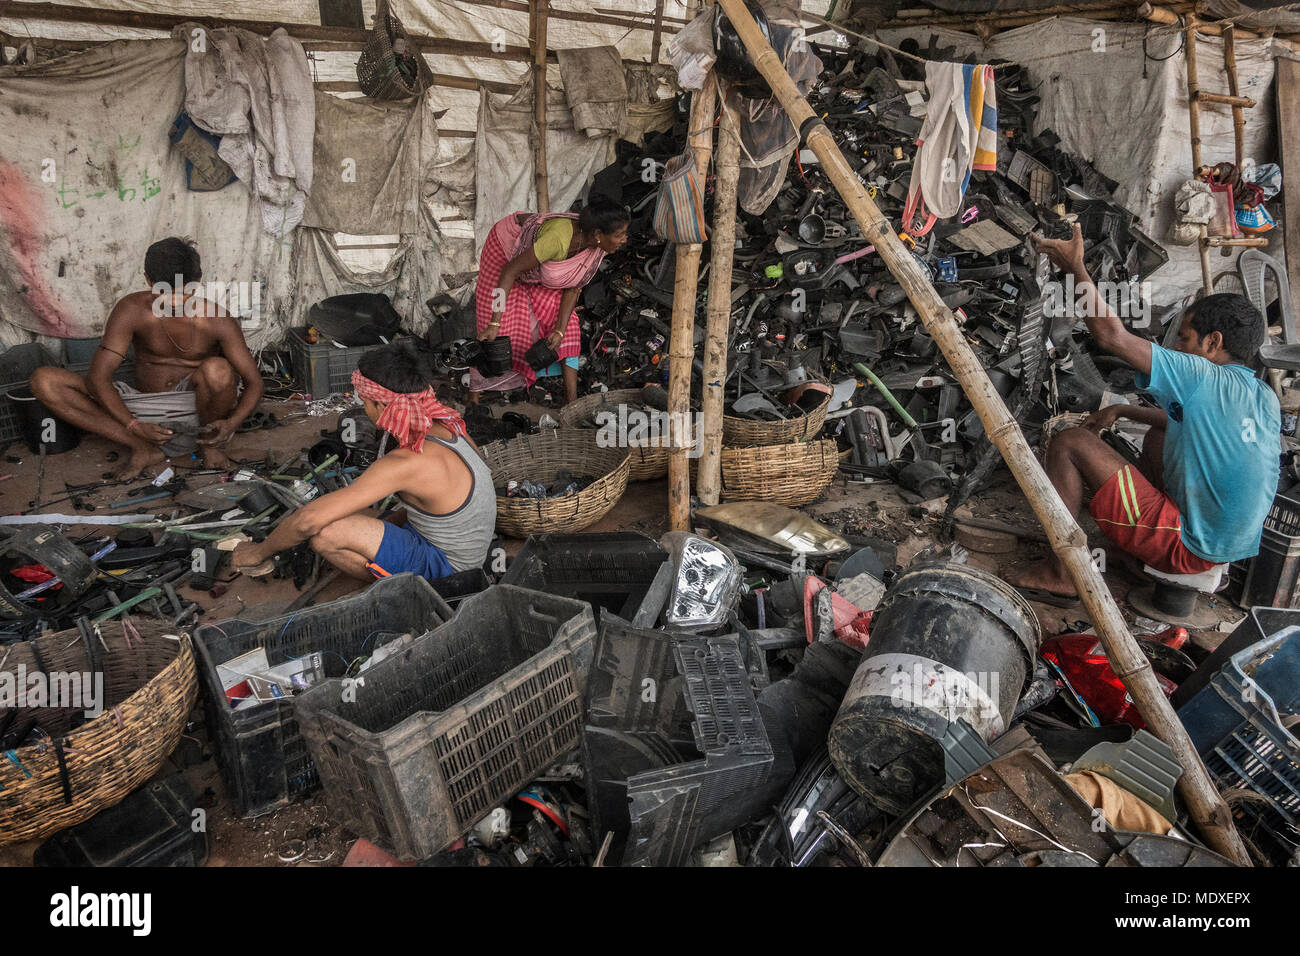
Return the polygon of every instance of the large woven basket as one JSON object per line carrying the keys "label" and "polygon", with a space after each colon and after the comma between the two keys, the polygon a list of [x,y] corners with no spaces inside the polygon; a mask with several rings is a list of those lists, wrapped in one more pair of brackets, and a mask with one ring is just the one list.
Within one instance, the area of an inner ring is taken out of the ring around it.
{"label": "large woven basket", "polygon": [[785,420],[771,421],[761,421],[727,415],[723,416],[723,446],[740,447],[779,445],[816,440],[824,425],[830,405],[831,394],[827,393],[818,393],[823,395],[822,401],[811,411],[795,414]]}
{"label": "large woven basket", "polygon": [[576,477],[589,477],[598,479],[577,494],[544,499],[497,497],[497,530],[506,535],[523,538],[535,533],[582,530],[606,515],[624,494],[628,482],[629,456],[627,449],[599,447],[595,431],[575,429],[549,429],[538,435],[522,435],[506,441],[489,443],[481,448],[482,456],[492,472],[495,487],[501,487],[511,480],[555,481],[561,469]]}
{"label": "large woven basket", "polygon": [[46,706],[17,708],[16,721],[32,718],[45,733],[39,743],[9,751],[0,762],[0,845],[42,837],[76,824],[117,803],[153,776],[176,746],[198,694],[190,638],[166,623],[140,620],[137,634],[130,634],[120,620],[101,625],[90,646],[75,628],[0,649],[0,675],[26,676],[43,672],[57,680],[61,674],[103,671],[103,713],[73,727],[84,707],[55,708]]}
{"label": "large woven basket", "polygon": [[726,500],[755,500],[770,501],[793,507],[816,500],[831,482],[838,468],[839,454],[834,440],[820,440],[813,442],[743,448],[724,447],[721,451],[721,497]]}
{"label": "large woven basket", "polygon": [[[585,424],[598,413],[607,410],[617,415],[621,406],[628,405],[630,411],[640,412],[643,406],[640,400],[640,389],[623,389],[597,393],[583,397],[563,407],[558,416],[561,428],[590,428]],[[668,473],[669,453],[667,448],[649,447],[641,443],[627,448],[630,456],[629,481],[657,480]],[[665,433],[661,440],[666,442],[668,437]]]}

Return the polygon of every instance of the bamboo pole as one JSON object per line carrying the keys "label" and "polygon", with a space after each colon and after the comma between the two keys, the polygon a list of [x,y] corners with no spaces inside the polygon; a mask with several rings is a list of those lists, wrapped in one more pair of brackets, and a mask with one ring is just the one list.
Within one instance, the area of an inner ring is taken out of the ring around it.
{"label": "bamboo pole", "polygon": [[[669,530],[689,530],[690,500],[690,480],[688,452],[692,437],[690,425],[690,384],[694,355],[694,336],[701,244],[679,244],[675,251],[675,276],[669,352],[669,421],[672,438],[669,461]],[[712,133],[716,93],[713,74],[709,74],[701,90],[693,94],[688,131],[688,145],[694,155],[695,166],[701,189],[706,181],[712,148]]]}
{"label": "bamboo pole", "polygon": [[1030,449],[1019,426],[992,385],[949,310],[842,155],[829,132],[801,94],[741,0],[718,0],[781,104],[853,214],[866,242],[872,242],[894,276],[899,281],[979,416],[986,433],[1006,461],[1072,579],[1106,649],[1113,670],[1120,677],[1152,731],[1170,746],[1184,770],[1178,786],[1203,837],[1212,848],[1244,866],[1251,863],[1229,814],[1192,743],[1155,678],[1153,670],[1130,633],[1088,550],[1086,537],[1066,507]]}
{"label": "bamboo pole", "polygon": [[[970,29],[981,25],[996,28],[1020,26],[1055,17],[1075,16],[1088,19],[1128,19],[1134,16],[1134,5],[1126,0],[1106,0],[1093,6],[1083,6],[1076,4],[1059,4],[1032,10],[999,12],[995,11],[979,15],[961,14],[931,11],[912,16],[899,15],[879,25],[883,29],[944,26],[959,29]],[[1170,9],[1182,12],[1194,9],[1194,2],[1168,4]],[[810,19],[821,20],[813,15],[805,14]]]}
{"label": "bamboo pole", "polygon": [[739,126],[733,111],[723,106],[716,150],[713,230],[710,238],[711,260],[709,277],[707,327],[703,356],[701,418],[702,448],[696,471],[696,495],[704,505],[716,505],[720,498],[720,460],[728,338],[731,313],[731,281],[734,255],[739,167]]}
{"label": "bamboo pole", "polygon": [[[1138,16],[1151,22],[1166,25],[1172,25],[1180,23],[1180,9],[1166,6],[1156,6],[1147,2],[1140,5],[1137,10]],[[1200,21],[1196,28],[1198,32],[1208,35],[1220,35],[1226,30],[1231,29],[1237,38],[1248,39],[1264,38],[1267,34],[1234,25]],[[1272,34],[1273,38],[1294,48],[1297,39],[1300,35],[1294,34]]]}
{"label": "bamboo pole", "polygon": [[1224,57],[1230,96],[1244,102],[1233,102],[1232,107],[1234,134],[1235,160],[1237,167],[1241,169],[1244,156],[1245,118],[1243,105],[1255,106],[1254,101],[1240,97],[1239,83],[1235,53],[1235,28],[1229,24],[1223,31]]}
{"label": "bamboo pole", "polygon": [[[1198,71],[1196,43],[1198,22],[1195,15],[1188,14],[1186,18],[1184,33],[1185,45],[1186,78],[1188,93],[1189,126],[1193,173],[1193,179],[1198,175],[1202,162],[1200,127]],[[1213,294],[1213,280],[1206,226],[1202,225],[1199,230],[1200,236],[1198,240],[1203,290],[1206,295]]]}
{"label": "bamboo pole", "polygon": [[535,115],[534,120],[535,130],[534,149],[535,183],[537,211],[543,213],[550,211],[547,165],[547,84],[546,80],[547,62],[547,32],[549,0],[534,0],[531,10],[531,35],[533,54],[534,100]]}

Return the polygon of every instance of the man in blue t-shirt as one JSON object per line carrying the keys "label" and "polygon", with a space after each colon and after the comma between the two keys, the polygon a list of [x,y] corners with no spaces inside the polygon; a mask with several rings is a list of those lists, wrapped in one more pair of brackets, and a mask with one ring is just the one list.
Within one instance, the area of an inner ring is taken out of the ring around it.
{"label": "man in blue t-shirt", "polygon": [[[1069,242],[1034,237],[1036,248],[1075,279],[1086,324],[1100,347],[1137,368],[1136,382],[1160,407],[1108,406],[1051,439],[1045,471],[1072,514],[1078,515],[1086,486],[1094,491],[1090,511],[1107,538],[1157,571],[1188,575],[1257,554],[1263,525],[1278,485],[1280,448],[1280,408],[1275,394],[1251,369],[1267,334],[1263,316],[1240,294],[1216,294],[1200,299],[1185,311],[1172,352],[1128,331],[1100,297],[1084,266],[1082,238],[1077,224]],[[1066,606],[1078,599],[1072,582],[1054,553],[1045,564],[1008,577],[1008,581],[1033,599]],[[1099,436],[1121,417],[1150,425],[1138,467],[1134,467]]]}

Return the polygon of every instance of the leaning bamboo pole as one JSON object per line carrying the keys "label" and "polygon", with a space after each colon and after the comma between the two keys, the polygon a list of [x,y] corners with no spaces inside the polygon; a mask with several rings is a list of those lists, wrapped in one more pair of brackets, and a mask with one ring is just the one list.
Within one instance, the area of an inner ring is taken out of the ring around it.
{"label": "leaning bamboo pole", "polygon": [[734,111],[724,104],[719,129],[715,163],[715,187],[713,229],[710,238],[711,260],[708,291],[707,326],[703,357],[701,413],[702,448],[696,471],[696,495],[704,505],[716,505],[720,499],[720,456],[722,440],[724,395],[732,298],[732,275],[734,255],[739,169],[739,127]]}
{"label": "leaning bamboo pole", "polygon": [[534,120],[535,130],[534,149],[535,183],[537,210],[542,214],[550,211],[547,165],[547,84],[546,80],[547,66],[547,33],[549,0],[534,0],[532,11],[532,28],[534,95]]}
{"label": "leaning bamboo pole", "polygon": [[[675,276],[669,352],[669,417],[671,440],[669,463],[669,530],[689,530],[690,500],[690,480],[688,452],[693,436],[690,409],[690,383],[695,351],[694,338],[701,243],[678,244],[675,251]],[[701,90],[693,94],[688,129],[688,147],[692,150],[697,177],[703,191],[712,150],[712,134],[716,93],[714,76],[710,72]]]}
{"label": "leaning bamboo pole", "polygon": [[1150,664],[1132,637],[1088,549],[1086,536],[1066,507],[1030,449],[1019,426],[992,385],[949,310],[838,149],[828,129],[805,100],[741,0],[718,0],[759,70],[856,219],[865,240],[873,244],[906,293],[976,411],[987,434],[1006,461],[1072,579],[1106,649],[1113,670],[1121,678],[1151,730],[1170,746],[1184,770],[1178,786],[1207,845],[1243,866],[1251,861],[1233,824],[1231,813],[1218,793],[1195,748],[1155,678]]}

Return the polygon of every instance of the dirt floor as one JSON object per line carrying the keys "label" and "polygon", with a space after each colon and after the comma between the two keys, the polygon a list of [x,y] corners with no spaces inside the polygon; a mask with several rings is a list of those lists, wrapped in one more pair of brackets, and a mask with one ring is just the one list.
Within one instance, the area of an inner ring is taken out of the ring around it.
{"label": "dirt floor", "polygon": [[[182,770],[207,819],[211,866],[332,866],[341,864],[356,836],[333,821],[321,794],[251,820],[234,816],[215,760],[200,737],[188,735],[172,759],[172,770]],[[898,546],[897,564],[904,566],[921,550],[931,546],[943,503],[908,501],[894,483],[851,483],[838,476],[822,498],[804,510],[839,532],[881,538]],[[1025,530],[1021,539],[987,536],[981,547],[1011,548],[1003,554],[969,550],[969,564],[995,573],[1044,558],[1048,550],[1027,503],[1005,472],[1002,481],[960,510],[963,515],[996,520]],[[230,455],[237,460],[261,461],[270,450],[281,464],[314,444],[323,429],[334,429],[336,413],[308,414],[311,407],[298,400],[266,405],[282,424],[271,429],[235,436]],[[220,597],[185,587],[181,596],[202,605],[201,622],[276,616],[299,595],[291,581],[235,577]],[[64,487],[99,483],[116,465],[109,442],[89,436],[73,451],[47,459],[39,493],[46,503],[69,493]],[[634,530],[656,538],[666,530],[667,480],[635,484],[615,508],[587,531]],[[9,446],[0,465],[0,509],[9,514],[27,511],[37,495],[39,458],[18,441]],[[83,513],[116,514],[141,512],[168,517],[173,509],[165,499],[133,508],[108,508],[148,480],[76,492]],[[1244,612],[1218,597],[1203,603],[1208,626],[1191,632],[1194,643],[1208,651],[1219,644]],[[1150,633],[1168,626],[1140,617],[1124,599],[1139,582],[1113,560],[1105,577],[1135,632]],[[1045,636],[1059,633],[1089,617],[1082,605],[1067,609],[1035,604]],[[192,488],[224,480],[222,475],[204,474],[197,460],[171,462]],[[0,865],[29,865],[37,842],[0,848]],[[341,578],[318,594],[317,602],[331,601],[365,585]],[[42,513],[70,513],[75,509],[71,500],[36,509]],[[1094,548],[1104,540],[1086,514],[1083,523]],[[93,530],[90,526],[68,525],[66,531],[75,536]],[[202,736],[201,711],[196,710],[193,733]],[[507,540],[506,553],[513,555],[523,542]],[[540,408],[515,407],[536,420]]]}

